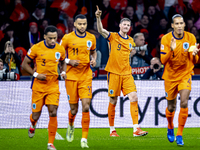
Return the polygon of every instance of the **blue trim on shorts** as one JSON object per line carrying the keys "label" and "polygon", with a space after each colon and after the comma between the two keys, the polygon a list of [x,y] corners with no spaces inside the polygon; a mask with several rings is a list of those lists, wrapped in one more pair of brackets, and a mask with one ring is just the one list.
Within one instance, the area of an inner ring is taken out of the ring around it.
{"label": "blue trim on shorts", "polygon": [[34,79],[35,81],[35,77],[32,78],[31,87],[30,87],[32,90]]}

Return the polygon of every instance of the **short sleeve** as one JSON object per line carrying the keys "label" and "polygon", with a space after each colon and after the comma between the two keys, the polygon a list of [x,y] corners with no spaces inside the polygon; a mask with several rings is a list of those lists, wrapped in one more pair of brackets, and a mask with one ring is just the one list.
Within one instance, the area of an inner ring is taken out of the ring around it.
{"label": "short sleeve", "polygon": [[160,54],[166,54],[169,50],[170,52],[169,40],[166,39],[166,36],[163,36],[161,40],[160,50]]}
{"label": "short sleeve", "polygon": [[134,41],[134,39],[132,45],[134,48],[136,45]]}
{"label": "short sleeve", "polygon": [[63,61],[66,57],[66,53],[64,47],[62,47],[62,51],[60,60]]}
{"label": "short sleeve", "polygon": [[191,41],[190,46],[192,46],[196,45],[197,41],[196,42],[196,37],[192,34],[190,34],[190,38],[188,39],[192,39],[189,41]]}
{"label": "short sleeve", "polygon": [[28,50],[27,55],[27,57],[32,60],[36,58],[35,57],[37,56],[37,47],[38,46],[34,45]]}
{"label": "short sleeve", "polygon": [[64,35],[61,41],[60,40],[60,45],[64,47],[65,49],[69,46],[67,46],[68,42],[67,35]]}
{"label": "short sleeve", "polygon": [[114,33],[110,32],[109,33],[109,34],[107,38],[107,39],[110,43],[113,39]]}
{"label": "short sleeve", "polygon": [[91,49],[91,50],[95,50],[96,48],[96,39],[94,35],[93,37],[93,43]]}

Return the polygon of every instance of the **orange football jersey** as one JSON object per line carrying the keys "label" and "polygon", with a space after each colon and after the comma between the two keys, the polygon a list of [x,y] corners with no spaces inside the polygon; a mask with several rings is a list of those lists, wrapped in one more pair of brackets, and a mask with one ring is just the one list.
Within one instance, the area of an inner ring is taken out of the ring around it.
{"label": "orange football jersey", "polygon": [[129,36],[126,37],[128,38],[124,38],[118,33],[117,33],[113,32],[115,33],[110,33],[107,39],[110,43],[110,53],[108,61],[105,69],[107,72],[111,72],[120,75],[126,75],[131,74],[130,57],[130,53],[132,49],[133,46],[135,46],[134,39]]}
{"label": "orange football jersey", "polygon": [[[189,48],[194,45],[196,44],[196,39],[194,35],[188,32],[184,31],[183,37],[181,38],[176,38],[173,33],[173,31],[163,36],[161,40],[161,45],[160,49],[161,59],[162,64],[165,66],[164,69],[163,77],[161,77],[165,80],[172,81],[178,81],[180,80],[187,75],[192,75],[193,73],[194,64],[198,61],[199,58],[198,55],[194,56],[193,57],[192,52],[188,52]],[[172,50],[171,52],[170,46],[172,37],[174,37],[176,40],[176,47],[173,52]]]}
{"label": "orange football jersey", "polygon": [[68,58],[72,60],[80,60],[79,65],[76,67],[70,66],[72,65],[67,65],[67,70],[66,72],[68,81],[69,80],[84,80],[87,78],[91,78],[92,80],[92,71],[90,67],[90,50],[95,50],[96,48],[96,39],[94,35],[86,31],[86,32],[85,36],[78,36],[75,31],[72,32],[68,34],[65,34],[60,43],[66,49],[67,57]]}
{"label": "orange football jersey", "polygon": [[32,90],[43,92],[54,92],[59,90],[58,81],[58,66],[59,60],[63,61],[65,59],[66,55],[65,50],[63,47],[56,43],[56,45],[52,48],[48,47],[45,42],[46,41],[42,41],[32,46],[29,50],[27,54],[27,57],[30,59],[35,59],[36,65],[36,72],[40,74],[46,74],[46,80],[42,81],[35,78],[34,79],[32,82]]}

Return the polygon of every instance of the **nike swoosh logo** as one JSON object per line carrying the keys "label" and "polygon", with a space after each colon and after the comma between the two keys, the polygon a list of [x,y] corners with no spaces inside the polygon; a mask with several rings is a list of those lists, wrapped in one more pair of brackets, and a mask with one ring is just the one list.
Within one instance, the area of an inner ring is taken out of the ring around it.
{"label": "nike swoosh logo", "polygon": [[77,45],[75,44],[77,43],[73,44],[73,45]]}
{"label": "nike swoosh logo", "polygon": [[41,56],[44,56],[46,54],[41,54]]}

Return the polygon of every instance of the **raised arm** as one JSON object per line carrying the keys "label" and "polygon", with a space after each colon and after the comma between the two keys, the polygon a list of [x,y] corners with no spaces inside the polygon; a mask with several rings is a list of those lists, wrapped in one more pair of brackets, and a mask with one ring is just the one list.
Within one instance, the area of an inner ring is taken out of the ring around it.
{"label": "raised arm", "polygon": [[107,38],[109,36],[109,32],[105,29],[104,29],[101,21],[101,17],[102,11],[98,9],[100,8],[97,6],[97,11],[95,13],[97,21],[97,28],[99,33],[105,38]]}

